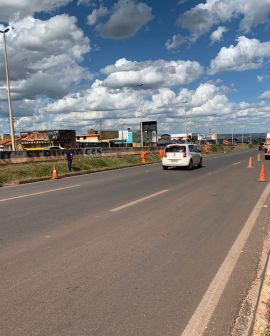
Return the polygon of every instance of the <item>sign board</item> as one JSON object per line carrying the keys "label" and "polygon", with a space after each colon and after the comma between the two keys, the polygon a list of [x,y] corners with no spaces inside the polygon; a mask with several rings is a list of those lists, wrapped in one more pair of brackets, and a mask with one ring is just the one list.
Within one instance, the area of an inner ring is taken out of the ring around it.
{"label": "sign board", "polygon": [[143,121],[142,124],[142,131],[145,132],[157,132],[157,121]]}
{"label": "sign board", "polygon": [[204,133],[206,134],[198,134],[198,139],[199,141],[206,140],[206,141],[208,140],[210,141],[217,140],[217,133],[210,133],[212,134],[206,133],[208,134]]}

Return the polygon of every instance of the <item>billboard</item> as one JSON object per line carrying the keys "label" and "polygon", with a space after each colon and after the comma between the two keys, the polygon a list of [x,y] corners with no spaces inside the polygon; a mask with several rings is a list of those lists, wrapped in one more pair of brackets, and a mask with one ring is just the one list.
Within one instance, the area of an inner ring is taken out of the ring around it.
{"label": "billboard", "polygon": [[201,141],[203,140],[208,141],[216,141],[217,139],[217,133],[205,133],[203,134],[198,134],[198,140]]}
{"label": "billboard", "polygon": [[156,132],[157,134],[157,121],[143,121],[142,124],[142,131],[145,132]]}
{"label": "billboard", "polygon": [[21,142],[22,145],[42,145],[46,146],[51,145],[61,145],[63,146],[68,145],[75,144],[76,140],[76,134],[75,130],[43,130],[41,131],[28,131],[20,132]]}

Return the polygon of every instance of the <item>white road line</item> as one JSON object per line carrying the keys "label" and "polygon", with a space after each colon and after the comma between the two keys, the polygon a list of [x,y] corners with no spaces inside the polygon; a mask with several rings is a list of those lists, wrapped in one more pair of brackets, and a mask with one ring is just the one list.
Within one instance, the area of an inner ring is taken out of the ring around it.
{"label": "white road line", "polygon": [[4,199],[0,199],[0,202],[4,202],[16,199],[24,198],[34,196],[43,194],[52,192],[64,190],[72,188],[80,187],[80,185],[72,185],[67,187],[59,188],[43,191],[35,193],[28,194],[24,195],[16,196]]}
{"label": "white road line", "polygon": [[144,201],[159,195],[165,193],[169,191],[166,189],[164,190],[163,190],[153,194],[147,196],[128,203],[118,207],[110,210],[111,212],[115,212],[121,210],[125,208],[136,204]]}
{"label": "white road line", "polygon": [[240,161],[232,164],[233,166],[236,165],[240,164],[242,162]]}
{"label": "white road line", "polygon": [[246,243],[251,231],[255,224],[259,213],[265,202],[270,190],[270,182],[266,187],[264,191],[253,210],[233,245],[212,281],[202,299],[199,305],[181,335],[184,336],[201,336],[206,328],[225,288],[232,272]]}

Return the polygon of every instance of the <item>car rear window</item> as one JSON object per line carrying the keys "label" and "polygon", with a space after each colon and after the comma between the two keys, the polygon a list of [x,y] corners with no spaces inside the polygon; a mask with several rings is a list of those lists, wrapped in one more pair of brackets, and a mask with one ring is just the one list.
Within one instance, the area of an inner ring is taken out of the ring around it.
{"label": "car rear window", "polygon": [[169,153],[172,152],[174,153],[177,152],[183,153],[186,152],[186,146],[172,146],[165,148],[165,152]]}

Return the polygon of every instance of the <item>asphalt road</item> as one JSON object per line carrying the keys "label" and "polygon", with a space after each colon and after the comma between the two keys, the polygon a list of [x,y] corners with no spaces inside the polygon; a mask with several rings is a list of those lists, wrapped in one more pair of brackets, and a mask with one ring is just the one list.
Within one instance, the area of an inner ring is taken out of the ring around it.
{"label": "asphalt road", "polygon": [[[12,187],[0,188],[0,336],[9,336],[172,336],[181,335],[191,319],[259,199],[268,184],[257,182],[259,171],[259,162],[255,162],[255,169],[246,169],[249,153],[233,153],[226,155],[206,158],[203,169],[162,171],[160,164],[149,165]],[[230,335],[242,301],[255,276],[269,217],[269,209],[265,208],[254,226],[237,262],[215,307],[206,327],[196,335]],[[270,166],[266,161],[266,172]]]}

